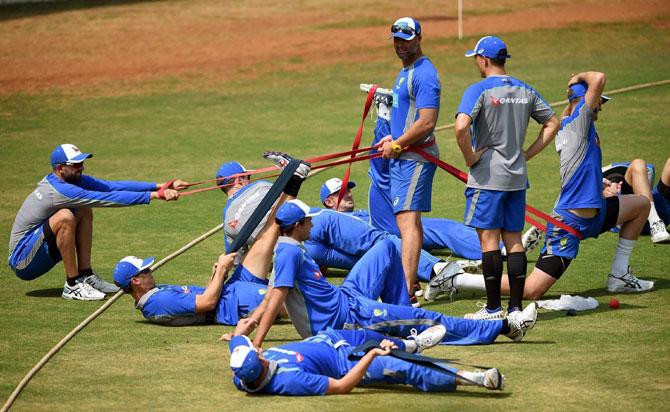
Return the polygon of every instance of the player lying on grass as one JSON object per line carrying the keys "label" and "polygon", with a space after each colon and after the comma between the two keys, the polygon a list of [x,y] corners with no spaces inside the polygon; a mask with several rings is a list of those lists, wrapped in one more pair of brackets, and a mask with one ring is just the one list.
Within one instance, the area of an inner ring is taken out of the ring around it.
{"label": "player lying on grass", "polygon": [[[481,250],[475,230],[453,220],[441,218],[421,218],[424,234],[423,249],[429,251],[436,249],[450,249],[455,255],[470,259],[481,259]],[[354,181],[349,181],[344,196],[338,207],[337,200],[342,183],[340,178],[331,178],[322,185],[320,192],[321,203],[328,209],[349,214],[371,224],[370,211],[363,209],[355,210],[355,202],[351,189],[357,186]],[[376,226],[379,231],[387,231]]]}
{"label": "player lying on grass", "polygon": [[[494,390],[504,390],[505,377],[495,368],[484,371],[468,371],[451,368],[444,364],[439,365],[449,370],[442,372],[412,362],[394,357],[394,351],[419,352],[438,343],[445,331],[443,326],[433,326],[412,339],[396,339],[368,330],[340,330],[328,329],[300,342],[291,343],[261,351],[254,346],[247,336],[241,335],[238,330],[230,343],[230,365],[233,372],[233,383],[239,390],[250,393],[298,396],[348,394],[356,387],[379,383],[410,385],[423,392],[453,392],[458,385],[475,385]],[[360,360],[351,360],[349,356],[354,348],[369,341],[378,345],[364,354]]]}
{"label": "player lying on grass", "polygon": [[[454,345],[491,344],[501,333],[516,341],[521,340],[526,332],[534,326],[537,312],[535,303],[530,305],[524,310],[499,321],[470,320],[448,317],[442,314],[409,306],[404,284],[402,268],[388,262],[398,260],[388,257],[399,252],[388,238],[378,242],[355,265],[340,287],[334,286],[323,277],[318,266],[301,245],[307,239],[312,225],[309,208],[299,200],[290,200],[278,209],[275,219],[282,232],[275,249],[274,265],[271,281],[271,287],[262,304],[250,317],[249,329],[242,331],[246,336],[259,324],[254,343],[260,348],[281,306],[285,306],[294,325],[301,337],[306,338],[326,328],[348,328],[363,327],[402,337],[409,336],[413,330],[422,331],[431,325],[442,324],[448,330],[442,342]],[[380,296],[389,303],[377,302]]]}
{"label": "player lying on grass", "polygon": [[46,273],[62,260],[66,276],[62,298],[77,300],[100,300],[105,298],[105,293],[114,293],[119,290],[116,286],[103,280],[92,268],[91,255],[93,236],[93,207],[117,207],[147,204],[153,199],[176,200],[179,196],[178,191],[188,183],[175,179],[167,189],[159,190],[165,183],[129,181],[113,181],[98,179],[84,174],[84,161],[93,155],[82,152],[73,144],[61,144],[51,153],[51,166],[53,171],[42,179],[35,190],[27,197],[16,216],[10,237],[8,263],[17,276],[24,280],[33,280]]}
{"label": "player lying on grass", "polygon": [[[606,287],[609,292],[644,292],[653,289],[654,282],[638,279],[628,265],[635,242],[645,224],[649,211],[649,200],[641,195],[618,195],[610,192],[610,185],[603,187],[600,142],[594,126],[603,105],[609,98],[601,95],[605,85],[605,74],[597,72],[584,72],[570,78],[568,95],[569,103],[563,113],[561,128],[556,138],[556,147],[560,158],[562,183],[559,198],[554,208],[554,217],[578,231],[584,238],[595,237],[618,224],[622,224],[619,240]],[[580,238],[548,222],[545,243],[534,269],[525,282],[524,299],[539,299],[555,284],[578,253]],[[441,293],[454,293],[460,290],[484,290],[484,281],[482,275],[457,274],[436,278],[429,285],[424,294],[425,299],[431,300]],[[504,275],[502,285],[502,294],[509,294],[509,281]],[[605,198],[603,191],[612,195]]]}
{"label": "player lying on grass", "polygon": [[255,232],[257,237],[242,260],[237,266],[232,276],[226,281],[226,274],[233,266],[237,254],[221,255],[212,270],[212,277],[207,287],[195,286],[156,285],[150,269],[154,258],[144,260],[131,256],[124,258],[117,264],[114,274],[114,281],[135,299],[137,309],[141,310],[145,318],[155,323],[174,326],[213,323],[233,325],[257,308],[262,301],[267,289],[267,275],[272,265],[273,250],[279,233],[279,226],[273,221],[277,207],[297,193],[309,170],[309,165],[301,164],[287,185],[279,199],[261,224],[265,226]]}

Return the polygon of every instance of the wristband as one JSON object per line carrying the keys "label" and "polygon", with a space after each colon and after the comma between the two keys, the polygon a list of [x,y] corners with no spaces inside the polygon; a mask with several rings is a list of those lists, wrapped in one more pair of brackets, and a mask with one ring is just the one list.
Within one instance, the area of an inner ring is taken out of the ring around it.
{"label": "wristband", "polygon": [[394,142],[391,143],[391,148],[394,153],[400,153],[403,151],[403,147],[400,145]]}

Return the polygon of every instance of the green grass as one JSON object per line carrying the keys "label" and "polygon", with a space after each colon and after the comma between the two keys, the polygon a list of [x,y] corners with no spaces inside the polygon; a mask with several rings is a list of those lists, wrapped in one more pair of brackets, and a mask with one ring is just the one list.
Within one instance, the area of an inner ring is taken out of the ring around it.
{"label": "green grass", "polygon": [[[524,410],[555,409],[663,410],[670,384],[668,339],[670,246],[653,246],[646,237],[639,241],[631,261],[641,277],[657,281],[657,291],[639,296],[619,296],[622,308],[614,312],[605,307],[610,297],[603,289],[617,236],[608,233],[598,240],[584,242],[580,255],[552,292],[595,296],[603,305],[598,310],[571,317],[545,311],[524,344],[510,344],[505,338],[490,346],[458,348],[439,347],[429,353],[502,368],[508,379],[508,390],[502,394],[465,389],[455,394],[420,394],[405,388],[357,389],[353,395],[333,398],[287,399],[247,396],[233,389],[227,364],[227,346],[217,342],[217,336],[232,329],[222,326],[167,328],[146,323],[125,296],[55,356],[35,378],[16,403],[16,410],[102,409],[199,410],[225,409],[336,410],[348,409],[495,410],[523,405]],[[284,150],[303,157],[347,149],[358,126],[363,98],[357,83],[374,82],[389,86],[399,68],[390,46],[366,52],[372,57],[364,63],[349,62],[327,67],[303,68],[298,77],[293,71],[276,71],[253,80],[229,82],[202,91],[193,85],[172,93],[172,85],[189,84],[190,79],[167,79],[153,83],[150,92],[108,97],[88,93],[85,98],[59,92],[0,97],[0,159],[5,178],[0,188],[0,243],[6,244],[15,213],[36,182],[48,171],[48,154],[58,143],[71,142],[96,155],[86,164],[89,174],[112,179],[164,179],[176,176],[190,180],[210,179],[220,163],[236,158],[255,168],[266,164],[259,155],[266,149]],[[668,77],[670,41],[666,30],[643,24],[611,24],[505,35],[514,58],[509,62],[509,73],[528,81],[550,101],[561,100],[570,73],[589,68],[607,72],[609,89]],[[0,297],[0,399],[5,399],[30,367],[74,326],[100,305],[61,300],[62,266],[32,282],[22,282],[2,265],[3,286]],[[162,257],[219,223],[224,196],[216,191],[185,198],[176,203],[95,211],[94,265],[108,278],[117,260],[128,254]],[[667,86],[617,96],[606,106],[598,125],[606,162],[641,157],[660,166],[669,154],[667,108],[670,102]],[[424,48],[440,70],[443,84],[441,124],[449,123],[463,89],[477,78],[475,67],[461,53],[477,39],[437,38],[426,38]],[[221,249],[222,236],[216,236],[160,269],[158,279],[166,283],[205,284],[211,264]],[[527,201],[548,212],[558,191],[558,159],[551,146],[530,164],[531,189]],[[432,215],[462,218],[463,186],[443,172],[436,177]],[[477,296],[466,295],[451,304],[442,300],[425,307],[458,316],[472,310]],[[443,159],[463,169],[451,131],[438,134]],[[328,177],[341,175],[343,169],[334,169],[305,184],[300,198],[317,205],[319,184]],[[281,344],[299,337],[290,324],[274,326],[266,345]],[[366,166],[355,164],[352,178],[361,183],[356,196],[363,207]],[[368,121],[366,142],[374,126]]]}

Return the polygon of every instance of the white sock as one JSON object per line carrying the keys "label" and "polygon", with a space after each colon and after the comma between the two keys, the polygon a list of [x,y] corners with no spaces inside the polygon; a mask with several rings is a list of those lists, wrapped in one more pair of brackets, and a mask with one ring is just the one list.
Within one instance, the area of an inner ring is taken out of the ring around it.
{"label": "white sock", "polygon": [[466,379],[459,380],[462,385],[483,385],[484,379],[484,372],[474,371],[473,372],[461,370],[457,373],[461,376]]}
{"label": "white sock", "polygon": [[411,339],[404,339],[402,340],[405,345],[405,352],[411,353],[415,353],[416,352],[418,348],[415,340]]}
{"label": "white sock", "polygon": [[453,284],[456,289],[461,290],[468,290],[485,291],[486,289],[484,278],[483,274],[472,274],[465,273],[457,275],[453,278]]}
{"label": "white sock", "polygon": [[651,225],[659,220],[661,220],[657,212],[655,207],[654,202],[651,202],[651,206],[649,214],[647,219],[650,225]]}
{"label": "white sock", "polygon": [[614,259],[612,263],[611,271],[610,271],[613,275],[618,276],[624,275],[628,270],[629,262],[632,251],[637,240],[631,240],[623,238],[619,238],[619,241],[616,248],[616,253]]}

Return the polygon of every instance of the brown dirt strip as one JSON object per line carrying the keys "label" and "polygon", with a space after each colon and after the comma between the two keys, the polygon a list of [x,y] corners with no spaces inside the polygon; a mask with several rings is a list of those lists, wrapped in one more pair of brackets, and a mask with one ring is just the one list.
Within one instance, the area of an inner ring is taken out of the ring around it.
{"label": "brown dirt strip", "polygon": [[[308,66],[386,58],[387,24],[381,24],[409,11],[400,9],[386,10],[381,15],[368,4],[366,10],[334,10],[332,6],[295,8],[277,6],[255,7],[219,2],[153,2],[94,9],[72,10],[58,13],[3,20],[0,24],[0,96],[19,92],[36,93],[52,89],[96,87],[104,95],[119,82],[129,84],[172,77],[209,79],[224,81],[250,77],[276,70],[300,70]],[[550,2],[500,14],[465,16],[464,25],[466,33],[471,36],[494,32],[501,33],[609,22],[655,21],[659,27],[668,28],[667,21],[656,18],[670,14],[670,3],[666,0],[611,0],[605,8],[595,3]],[[437,5],[428,4],[416,17],[424,20],[424,30],[433,37],[454,37],[457,22]],[[344,21],[363,21],[359,27],[342,27]]]}

